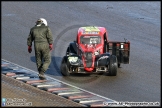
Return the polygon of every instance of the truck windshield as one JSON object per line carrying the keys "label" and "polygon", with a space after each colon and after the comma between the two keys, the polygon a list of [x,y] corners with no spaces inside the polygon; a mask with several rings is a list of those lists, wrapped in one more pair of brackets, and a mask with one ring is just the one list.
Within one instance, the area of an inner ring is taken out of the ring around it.
{"label": "truck windshield", "polygon": [[80,38],[80,42],[83,44],[100,44],[101,42],[101,37],[99,36],[81,36]]}

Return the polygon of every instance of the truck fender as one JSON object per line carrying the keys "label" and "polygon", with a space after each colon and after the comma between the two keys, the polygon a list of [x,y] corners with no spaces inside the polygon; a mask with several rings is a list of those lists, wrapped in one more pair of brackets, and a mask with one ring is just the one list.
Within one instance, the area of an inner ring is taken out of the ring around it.
{"label": "truck fender", "polygon": [[109,62],[109,59],[110,53],[104,53],[102,54],[97,57],[96,56],[95,65],[96,67],[103,66],[107,66]]}
{"label": "truck fender", "polygon": [[73,43],[70,43],[66,51],[66,54],[67,56],[73,54],[71,55],[76,54],[77,54],[77,46],[75,42],[71,42]]}

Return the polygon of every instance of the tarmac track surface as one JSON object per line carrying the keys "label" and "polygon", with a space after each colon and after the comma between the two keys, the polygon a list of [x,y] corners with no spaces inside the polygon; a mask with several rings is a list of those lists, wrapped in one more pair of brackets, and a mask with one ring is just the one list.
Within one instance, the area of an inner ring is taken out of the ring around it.
{"label": "tarmac track surface", "polygon": [[[160,68],[161,61],[160,50],[161,52],[160,41],[160,26],[161,28],[160,9],[161,7],[160,2],[2,2],[1,20],[2,24],[1,29],[2,30],[1,41],[2,41],[1,48],[2,59],[4,59],[15,63],[35,71],[37,71],[35,62],[34,47],[31,54],[28,53],[27,48],[27,39],[29,32],[30,28],[34,26],[35,22],[38,18],[42,17],[46,19],[53,33],[54,39],[54,49],[52,52],[52,61],[50,66],[46,74],[65,82],[95,93],[112,99],[117,101],[152,102],[161,102],[161,76],[161,66]],[[109,40],[124,41],[124,37],[131,42],[130,55],[130,64],[122,64],[118,70],[118,74],[114,77],[102,75],[75,75],[67,77],[62,76],[59,70],[61,60],[65,53],[68,44],[76,39],[77,30],[81,26],[85,26],[87,25],[102,26],[107,28],[109,35]]]}

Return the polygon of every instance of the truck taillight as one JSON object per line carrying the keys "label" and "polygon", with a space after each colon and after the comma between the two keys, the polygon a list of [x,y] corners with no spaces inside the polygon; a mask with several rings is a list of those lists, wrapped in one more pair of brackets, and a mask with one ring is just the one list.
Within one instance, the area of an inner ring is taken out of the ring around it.
{"label": "truck taillight", "polygon": [[128,50],[129,46],[128,45],[130,44],[124,44],[124,50],[125,56],[128,56],[129,54],[129,50],[128,52],[129,48]]}
{"label": "truck taillight", "polygon": [[116,45],[117,50],[118,48],[119,50],[120,45],[118,42]]}
{"label": "truck taillight", "polygon": [[124,49],[127,50],[128,50],[128,44],[124,44]]}
{"label": "truck taillight", "polygon": [[124,43],[121,43],[120,48],[123,49],[124,47]]}

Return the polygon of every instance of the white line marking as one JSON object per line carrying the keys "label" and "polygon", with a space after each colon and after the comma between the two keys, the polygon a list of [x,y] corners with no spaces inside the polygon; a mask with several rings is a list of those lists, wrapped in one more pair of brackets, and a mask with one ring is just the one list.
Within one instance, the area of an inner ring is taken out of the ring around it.
{"label": "white line marking", "polygon": [[70,94],[81,93],[83,92],[77,91],[73,91],[69,92],[59,93],[56,95],[61,95]]}
{"label": "white line marking", "polygon": [[23,77],[16,77],[16,79],[30,79],[30,77],[25,76]]}
{"label": "white line marking", "polygon": [[52,86],[50,87],[58,85],[60,84],[45,84],[47,85],[43,84],[45,85],[34,85],[39,88],[40,87],[49,87]]}
{"label": "white line marking", "polygon": [[86,104],[84,103],[89,103],[101,101],[103,100],[99,100],[95,99],[97,100],[89,100],[79,101],[79,103]]}

